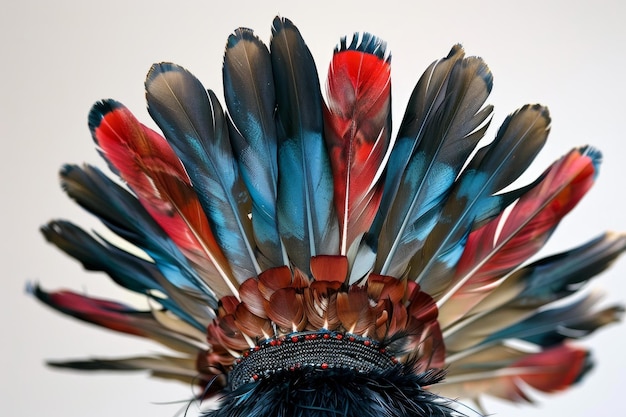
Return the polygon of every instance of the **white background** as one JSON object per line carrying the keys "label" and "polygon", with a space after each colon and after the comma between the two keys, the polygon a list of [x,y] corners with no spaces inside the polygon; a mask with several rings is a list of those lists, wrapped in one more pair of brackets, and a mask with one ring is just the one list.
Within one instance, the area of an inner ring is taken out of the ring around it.
{"label": "white background", "polygon": [[[110,97],[126,103],[142,121],[149,122],[144,102],[143,79],[152,62],[173,61],[186,67],[221,96],[221,61],[226,38],[236,26],[252,27],[262,39],[269,41],[271,20],[277,13],[290,18],[298,25],[312,51],[324,79],[333,48],[341,36],[365,29],[387,40],[392,52],[395,129],[415,82],[430,62],[445,55],[454,43],[462,42],[469,54],[482,55],[496,76],[491,100],[496,110],[489,137],[507,114],[529,101],[549,104],[553,120],[551,137],[532,170],[535,175],[572,147],[590,142],[604,151],[604,163],[597,185],[555,233],[544,254],[568,248],[607,230],[626,231],[623,192],[626,172],[623,124],[626,107],[624,6],[622,1],[458,1],[423,2],[367,1],[298,2],[224,1],[215,6],[208,1],[70,1],[22,0],[3,3],[0,19],[0,77],[2,81],[0,107],[2,229],[0,254],[3,268],[0,316],[0,413],[7,416],[43,415],[54,416],[172,416],[181,406],[153,404],[189,398],[191,387],[149,379],[144,375],[83,374],[46,369],[44,359],[126,355],[159,351],[155,345],[86,326],[53,313],[24,293],[26,281],[38,281],[48,288],[68,287],[94,294],[117,294],[106,277],[81,271],[81,266],[45,243],[37,228],[51,218],[69,218],[86,227],[102,230],[101,225],[74,205],[58,187],[57,172],[61,164],[89,162],[102,165],[88,134],[86,116],[94,101]],[[487,411],[504,416],[582,416],[621,413],[626,382],[626,326],[620,325],[606,329],[583,343],[592,348],[598,363],[585,382],[564,394],[539,398],[538,406],[510,406],[501,402],[486,401]],[[607,290],[607,301],[626,300],[626,258],[594,283]]]}

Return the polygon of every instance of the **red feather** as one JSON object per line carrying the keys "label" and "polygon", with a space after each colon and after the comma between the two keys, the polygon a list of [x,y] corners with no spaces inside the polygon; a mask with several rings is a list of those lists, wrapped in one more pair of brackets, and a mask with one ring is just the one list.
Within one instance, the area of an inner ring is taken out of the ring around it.
{"label": "red feather", "polygon": [[457,267],[457,290],[448,292],[453,296],[448,302],[445,298],[439,301],[441,310],[440,314],[442,326],[458,319],[487,296],[498,280],[531,257],[541,249],[561,220],[582,198],[591,187],[597,173],[594,158],[578,149],[574,149],[547,169],[541,182],[518,201],[507,215],[504,213],[483,227],[471,233],[462,256]]}
{"label": "red feather", "polygon": [[[138,199],[150,214],[174,241],[197,268],[201,275],[210,283],[218,298],[224,295],[237,294],[237,283],[219,246],[213,235],[201,205],[182,164],[172,149],[162,136],[139,122],[126,107],[118,103],[110,101],[96,104],[92,112],[92,134],[106,160],[137,195]],[[219,280],[211,279],[212,276],[221,276],[225,285],[215,285]]]}
{"label": "red feather", "polygon": [[85,296],[71,291],[65,291],[47,292],[37,286],[32,290],[36,297],[53,308],[84,321],[104,327],[118,332],[152,339],[181,352],[196,353],[199,347],[184,335],[167,328],[157,321],[151,312],[138,311],[129,306],[117,302]]}
{"label": "red feather", "polygon": [[586,371],[585,366],[588,357],[588,353],[584,348],[568,345],[561,345],[529,356],[514,364],[511,368],[520,370],[520,378],[526,383],[536,389],[546,393],[561,391],[567,388],[577,381],[582,372]]}
{"label": "red feather", "polygon": [[532,401],[525,391],[526,386],[548,393],[564,390],[579,380],[589,368],[588,352],[582,348],[564,344],[536,353],[526,354],[515,361],[509,365],[498,369],[482,370],[474,365],[474,369],[448,378],[442,384],[438,384],[442,394],[452,397],[477,398],[481,395],[486,394],[515,402]]}
{"label": "red feather", "polygon": [[326,140],[330,155],[334,178],[334,198],[341,229],[341,254],[345,255],[351,243],[362,233],[368,230],[379,206],[382,189],[379,184],[380,169],[388,147],[391,127],[389,115],[391,103],[390,82],[390,64],[388,58],[371,53],[354,50],[340,50],[335,52],[329,69],[327,90],[328,94],[328,103],[324,115]]}

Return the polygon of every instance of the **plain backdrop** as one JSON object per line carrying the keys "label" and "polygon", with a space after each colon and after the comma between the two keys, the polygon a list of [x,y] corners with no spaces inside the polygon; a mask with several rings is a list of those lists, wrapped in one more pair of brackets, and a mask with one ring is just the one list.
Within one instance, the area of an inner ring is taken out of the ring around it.
{"label": "plain backdrop", "polygon": [[[541,102],[550,106],[553,124],[550,139],[531,169],[532,177],[574,146],[590,143],[604,151],[604,162],[596,186],[560,226],[542,254],[565,250],[607,230],[626,231],[624,188],[626,173],[624,131],[626,86],[624,79],[625,7],[623,1],[411,1],[319,1],[313,2],[110,0],[103,2],[56,0],[3,1],[0,19],[0,120],[1,264],[3,269],[0,308],[0,414],[7,416],[173,416],[191,395],[190,386],[150,379],[145,374],[85,374],[51,370],[44,365],[44,360],[91,356],[119,356],[160,351],[158,346],[135,338],[121,336],[70,320],[40,305],[24,291],[27,282],[39,282],[47,289],[64,287],[99,295],[123,296],[104,275],[83,272],[80,265],[45,243],[37,229],[51,218],[69,218],[89,229],[103,230],[100,224],[73,204],[58,187],[57,171],[62,164],[89,162],[104,166],[94,149],[87,127],[86,115],[95,100],[112,97],[126,104],[139,118],[153,127],[145,109],[143,86],[144,77],[152,62],[173,61],[189,69],[209,88],[222,96],[221,63],[226,37],[238,26],[252,27],[261,38],[269,42],[271,21],[276,14],[292,19],[300,29],[318,63],[320,75],[324,79],[332,51],[341,36],[367,30],[385,39],[392,51],[393,107],[396,129],[411,90],[427,64],[446,55],[452,45],[461,42],[470,55],[482,55],[495,75],[494,89],[489,102],[495,105],[495,116],[487,136],[492,137],[505,116],[525,103]],[[486,410],[498,416],[561,416],[616,415],[623,409],[623,391],[626,384],[626,325],[613,325],[582,342],[591,348],[598,363],[583,383],[564,393],[551,396],[532,394],[538,405],[512,406],[499,401],[486,400]],[[626,258],[593,283],[606,291],[606,302],[626,301]],[[189,416],[198,412],[192,404]]]}

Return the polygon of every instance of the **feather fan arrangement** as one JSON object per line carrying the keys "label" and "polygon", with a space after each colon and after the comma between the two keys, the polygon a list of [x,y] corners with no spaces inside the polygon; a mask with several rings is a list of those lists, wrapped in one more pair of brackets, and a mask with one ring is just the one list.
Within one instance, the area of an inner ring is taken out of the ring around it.
{"label": "feather fan arrangement", "polygon": [[206,411],[208,417],[263,416],[462,416],[485,395],[516,402],[529,401],[532,390],[550,393],[566,389],[583,378],[592,365],[589,352],[574,342],[621,318],[622,306],[599,307],[597,294],[579,290],[626,250],[626,235],[607,232],[586,243],[545,258],[534,258],[560,222],[594,184],[601,160],[601,152],[587,145],[570,150],[530,184],[515,186],[546,142],[551,125],[547,107],[536,104],[522,106],[507,117],[491,141],[483,141],[494,110],[486,102],[492,87],[492,74],[481,58],[467,56],[459,44],[428,67],[415,86],[396,136],[392,137],[390,54],[384,41],[366,32],[340,40],[329,65],[325,96],[313,58],[298,29],[288,19],[275,18],[269,48],[248,29],[238,28],[228,39],[223,62],[224,104],[189,71],[173,63],[154,64],[145,82],[148,110],[162,133],[142,125],[124,105],[111,99],[95,103],[89,115],[89,127],[97,149],[124,187],[93,166],[65,165],[60,174],[64,192],[132,247],[133,252],[64,220],[53,221],[41,229],[46,239],[90,269],[107,273],[116,283],[151,300],[146,312],[125,304],[68,291],[47,291],[34,284],[30,291],[48,306],[81,320],[120,332],[152,339],[172,350],[170,355],[51,362],[53,366],[86,370],[146,370],[156,376],[198,385],[197,400],[218,399],[218,408]]}

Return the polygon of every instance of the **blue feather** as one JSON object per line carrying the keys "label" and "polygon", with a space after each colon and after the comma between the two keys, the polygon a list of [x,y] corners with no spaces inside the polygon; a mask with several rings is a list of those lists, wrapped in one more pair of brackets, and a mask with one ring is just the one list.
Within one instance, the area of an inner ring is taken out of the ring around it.
{"label": "blue feather", "polygon": [[488,344],[507,339],[516,339],[538,344],[544,347],[559,343],[566,339],[573,339],[585,336],[602,326],[616,321],[624,310],[622,306],[608,308],[598,311],[593,310],[599,299],[592,293],[579,300],[574,301],[562,306],[536,312],[529,317],[488,336],[482,344]]}
{"label": "blue feather", "polygon": [[[202,331],[215,315],[214,310],[207,306],[211,301],[207,299],[203,311],[196,308],[188,310],[191,303],[186,303],[182,307],[171,297],[173,288],[166,288],[158,282],[167,282],[154,263],[139,258],[111,244],[101,237],[102,243],[78,227],[67,221],[53,221],[41,229],[47,240],[80,262],[85,269],[93,271],[102,271],[106,273],[117,283],[127,289],[147,296],[175,314],[193,326]],[[189,313],[198,313],[198,320]],[[201,299],[200,294],[196,293],[196,299]]]}
{"label": "blue feather", "polygon": [[232,272],[240,283],[262,271],[255,258],[251,222],[248,216],[251,210],[249,194],[239,174],[237,162],[233,157],[226,123],[221,106],[212,91],[207,92],[202,85],[192,74],[180,67],[173,64],[154,64],[149,73],[146,82],[148,110],[183,163],[209,221],[216,239],[231,265]]}
{"label": "blue feather", "polygon": [[441,207],[466,159],[484,134],[489,124],[488,119],[492,110],[491,106],[482,107],[491,90],[492,76],[484,62],[477,58],[464,58],[464,50],[458,45],[453,47],[447,58],[432,64],[422,77],[414,90],[398,135],[398,139],[390,158],[381,208],[370,232],[375,235],[379,233],[377,269],[380,273],[401,276],[404,272],[411,257],[419,248],[437,220]]}
{"label": "blue feather", "polygon": [[224,59],[223,76],[225,99],[231,122],[229,128],[231,142],[245,183],[252,199],[252,222],[256,244],[260,253],[259,260],[264,268],[289,264],[279,235],[276,209],[278,171],[276,126],[273,118],[276,103],[270,55],[268,49],[250,30],[239,28],[229,37]]}
{"label": "blue feather", "polygon": [[278,207],[279,229],[291,261],[302,270],[308,272],[310,256],[336,253],[339,245],[338,226],[333,204],[333,181],[329,159],[322,134],[323,130],[322,102],[318,74],[312,57],[297,28],[287,19],[276,18],[273,23],[271,48],[270,47],[277,101],[278,163],[280,167],[278,181]]}
{"label": "blue feather", "polygon": [[[520,292],[514,301],[522,305],[540,305],[560,299],[573,293],[592,278],[606,269],[626,248],[626,235],[610,233],[606,233],[574,249],[539,260],[519,271],[514,275],[521,274],[520,280],[524,286],[524,290]],[[507,279],[514,279],[513,276]]]}
{"label": "blue feather", "polygon": [[212,292],[200,278],[176,245],[150,216],[136,198],[123,188],[115,183],[95,167],[87,166],[83,168],[73,165],[65,165],[60,173],[63,188],[78,204],[96,216],[113,232],[145,252],[154,260],[156,265],[171,284],[182,290],[191,290],[203,293],[208,303],[213,307],[217,307],[217,301]]}
{"label": "blue feather", "polygon": [[454,271],[453,267],[460,257],[470,232],[496,216],[524,191],[527,187],[506,194],[496,194],[520,176],[533,160],[546,141],[549,129],[550,120],[546,107],[535,106],[525,106],[507,117],[493,142],[478,151],[454,185],[450,195],[443,207],[437,224],[430,233],[423,246],[410,261],[410,278],[414,279],[430,294],[436,299],[440,298],[444,289],[450,285],[449,278]]}

